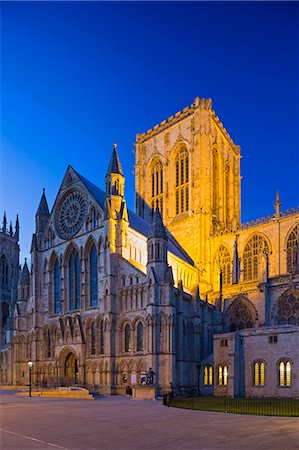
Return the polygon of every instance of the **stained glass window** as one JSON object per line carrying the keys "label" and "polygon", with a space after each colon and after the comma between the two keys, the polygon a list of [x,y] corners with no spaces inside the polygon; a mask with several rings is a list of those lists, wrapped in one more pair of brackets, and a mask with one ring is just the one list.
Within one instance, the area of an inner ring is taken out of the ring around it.
{"label": "stained glass window", "polygon": [[289,292],[281,297],[278,302],[278,307],[277,322],[279,325],[284,324],[299,325],[299,296],[293,292]]}
{"label": "stained glass window", "polygon": [[231,274],[232,270],[231,263],[231,258],[229,253],[227,249],[224,245],[221,245],[216,255],[215,260],[215,264],[222,273],[222,280],[223,286],[231,284]]}
{"label": "stained glass window", "polygon": [[80,260],[77,252],[73,251],[70,257],[69,262],[69,307],[70,311],[75,310],[80,308]]}
{"label": "stained glass window", "polygon": [[244,300],[235,300],[230,309],[231,313],[230,322],[230,331],[234,331],[246,328],[253,328],[255,320],[249,308],[246,304]]}
{"label": "stained glass window", "polygon": [[97,253],[95,245],[93,245],[91,249],[90,256],[90,306],[96,306],[98,302],[98,280],[97,259]]}
{"label": "stained glass window", "polygon": [[60,268],[58,260],[56,259],[54,267],[54,313],[56,314],[60,314],[61,309],[60,294]]}
{"label": "stained glass window", "polygon": [[139,322],[137,328],[137,351],[143,351],[144,349],[144,339],[143,326],[141,322]]}
{"label": "stained glass window", "polygon": [[125,352],[130,352],[131,350],[131,329],[129,324],[127,324],[125,328]]}

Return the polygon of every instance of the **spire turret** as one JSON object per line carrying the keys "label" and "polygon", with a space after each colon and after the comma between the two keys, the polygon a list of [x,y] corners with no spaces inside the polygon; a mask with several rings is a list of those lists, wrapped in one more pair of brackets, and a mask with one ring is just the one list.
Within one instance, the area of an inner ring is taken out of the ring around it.
{"label": "spire turret", "polygon": [[123,173],[118,155],[117,150],[117,144],[113,144],[113,150],[110,162],[108,168],[106,176],[107,176],[110,174],[118,174],[123,175]]}
{"label": "spire turret", "polygon": [[124,197],[124,178],[119,158],[116,150],[117,146],[116,144],[113,144],[113,150],[110,162],[108,168],[106,176],[106,195],[109,199],[113,196],[117,196]]}
{"label": "spire turret", "polygon": [[6,213],[4,210],[3,221],[3,225],[2,230],[5,234],[7,230],[7,222]]}
{"label": "spire turret", "polygon": [[10,236],[13,236],[13,230],[12,223],[10,220],[9,232]]}
{"label": "spire turret", "polygon": [[148,264],[153,263],[162,263],[167,265],[167,253],[168,245],[167,243],[168,239],[167,235],[160,212],[158,206],[153,215],[152,219],[151,230],[149,234],[148,241]]}
{"label": "spire turret", "polygon": [[46,224],[49,216],[50,215],[48,205],[45,194],[45,190],[43,187],[43,191],[41,199],[35,216],[36,222],[36,232],[38,233],[42,233],[45,229]]}
{"label": "spire turret", "polygon": [[19,282],[21,285],[25,285],[28,286],[30,281],[29,271],[27,263],[27,258],[25,258],[25,262],[21,273],[20,276]]}
{"label": "spire turret", "polygon": [[167,239],[167,235],[164,224],[163,223],[162,217],[159,210],[158,206],[157,206],[155,211],[154,211],[152,220],[151,229],[149,237],[151,238],[153,237]]}
{"label": "spire turret", "polygon": [[18,213],[16,217],[15,230],[15,236],[17,239],[18,241],[19,239],[19,228],[20,230],[19,222],[19,218]]}
{"label": "spire turret", "polygon": [[279,196],[279,192],[277,190],[276,194],[276,198],[274,206],[275,208],[275,214],[277,220],[280,216],[280,212],[281,204]]}

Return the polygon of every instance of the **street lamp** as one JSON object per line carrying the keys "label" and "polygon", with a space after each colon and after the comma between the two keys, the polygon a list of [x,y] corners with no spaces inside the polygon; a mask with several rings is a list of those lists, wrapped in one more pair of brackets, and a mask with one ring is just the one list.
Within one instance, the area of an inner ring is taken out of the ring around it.
{"label": "street lamp", "polygon": [[32,395],[31,391],[32,389],[32,369],[33,363],[30,359],[28,362],[29,372],[29,397],[33,396]]}

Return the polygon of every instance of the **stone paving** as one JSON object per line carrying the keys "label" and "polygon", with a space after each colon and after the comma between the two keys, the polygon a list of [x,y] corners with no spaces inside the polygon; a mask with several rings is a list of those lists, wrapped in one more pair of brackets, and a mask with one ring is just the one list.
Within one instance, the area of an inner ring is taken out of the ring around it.
{"label": "stone paving", "polygon": [[84,400],[53,399],[33,397],[29,398],[21,398],[10,392],[2,392],[0,398],[0,446],[1,450],[30,449],[84,449],[125,450],[154,449],[191,449],[230,449],[248,449],[294,450],[299,449],[299,418],[249,416],[187,410],[164,407],[160,401],[134,401],[128,397],[100,398],[92,401]]}

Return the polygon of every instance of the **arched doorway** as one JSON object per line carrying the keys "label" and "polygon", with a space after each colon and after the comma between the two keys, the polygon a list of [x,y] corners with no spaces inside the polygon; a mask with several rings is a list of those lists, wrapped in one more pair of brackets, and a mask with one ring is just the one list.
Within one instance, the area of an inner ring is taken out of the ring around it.
{"label": "arched doorway", "polygon": [[67,384],[77,384],[78,382],[78,362],[76,357],[73,352],[69,352],[66,357],[65,359],[64,368],[64,376]]}

